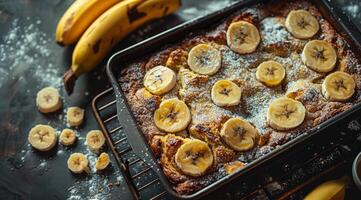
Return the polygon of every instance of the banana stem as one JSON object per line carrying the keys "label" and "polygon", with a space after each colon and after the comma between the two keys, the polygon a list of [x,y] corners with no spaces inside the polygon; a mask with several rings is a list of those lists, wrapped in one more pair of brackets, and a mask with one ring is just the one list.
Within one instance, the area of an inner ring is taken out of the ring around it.
{"label": "banana stem", "polygon": [[68,72],[67,70],[63,76],[63,80],[65,88],[69,96],[70,95],[71,95],[73,91],[75,84],[76,79],[77,81],[77,77],[71,68],[70,70],[69,68]]}

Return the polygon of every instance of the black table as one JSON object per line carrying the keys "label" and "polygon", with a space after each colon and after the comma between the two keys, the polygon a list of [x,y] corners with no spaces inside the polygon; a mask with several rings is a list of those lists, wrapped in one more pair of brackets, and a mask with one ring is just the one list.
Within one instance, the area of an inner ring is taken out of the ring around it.
{"label": "black table", "polygon": [[[94,165],[95,155],[88,152],[84,144],[86,133],[90,130],[99,128],[91,112],[90,105],[92,98],[101,91],[109,87],[103,64],[96,70],[79,79],[73,95],[67,97],[60,78],[70,65],[71,55],[73,47],[63,48],[54,43],[54,32],[58,21],[66,9],[74,0],[1,0],[0,5],[0,108],[0,199],[91,199],[113,199],[118,198],[129,199],[130,195],[119,173],[115,167],[102,174],[91,173],[87,176],[73,176],[66,167],[66,161],[72,152],[82,152],[88,155],[90,163]],[[40,153],[32,149],[27,141],[28,131],[35,125],[41,123],[51,125],[59,131],[66,127],[65,108],[74,105],[86,108],[86,120],[83,126],[78,129],[79,140],[75,147],[65,148],[60,144],[49,153]],[[137,31],[121,43],[113,52],[128,46],[182,22],[218,9],[231,3],[234,0],[183,0],[183,9],[175,15],[170,16]],[[58,87],[64,99],[64,110],[54,114],[44,115],[38,112],[35,105],[35,97],[38,90],[49,85]],[[361,3],[356,0],[350,1],[340,0],[333,3],[345,10],[349,16],[353,18],[356,25],[361,28]]]}

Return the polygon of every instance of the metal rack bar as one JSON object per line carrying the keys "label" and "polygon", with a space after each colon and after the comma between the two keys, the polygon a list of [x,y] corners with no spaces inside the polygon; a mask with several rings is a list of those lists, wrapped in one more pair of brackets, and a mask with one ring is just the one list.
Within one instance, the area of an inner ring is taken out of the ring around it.
{"label": "metal rack bar", "polygon": [[159,182],[159,179],[154,179],[154,180],[150,182],[139,188],[137,189],[140,191],[144,189],[157,182]]}
{"label": "metal rack bar", "polygon": [[[132,151],[131,146],[121,150],[117,149],[116,146],[123,142],[127,142],[127,138],[115,139],[116,133],[123,128],[118,122],[116,128],[108,129],[107,126],[108,123],[117,118],[116,109],[116,101],[114,97],[109,95],[113,95],[112,88],[110,88],[101,93],[94,98],[92,106],[94,114],[99,124],[107,139],[107,142],[114,155],[120,170],[125,178],[131,192],[132,192],[134,199],[151,199],[155,200],[163,196],[167,192],[163,191],[150,197],[143,197],[140,195],[140,191],[145,191],[152,185],[160,181],[159,179],[155,179],[147,183],[142,186],[137,186],[133,180],[145,174],[151,173],[151,169],[148,165],[146,168],[132,176],[130,172],[132,168],[136,163],[143,162],[140,158],[136,158],[136,159],[129,162],[124,158],[124,154]],[[105,112],[106,110],[112,112],[108,118],[102,119],[102,112]],[[105,103],[101,105],[100,101],[108,98],[105,97],[113,97]]]}
{"label": "metal rack bar", "polygon": [[148,167],[147,168],[143,170],[132,176],[132,179],[134,179],[147,172],[152,168]]}

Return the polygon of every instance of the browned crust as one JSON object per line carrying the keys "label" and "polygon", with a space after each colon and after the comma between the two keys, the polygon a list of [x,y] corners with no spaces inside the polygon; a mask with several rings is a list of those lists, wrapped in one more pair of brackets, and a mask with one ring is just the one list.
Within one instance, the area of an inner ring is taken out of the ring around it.
{"label": "browned crust", "polygon": [[[154,153],[158,158],[165,174],[174,185],[174,189],[181,194],[190,194],[225,176],[224,164],[238,160],[248,163],[261,156],[270,152],[276,146],[282,144],[340,113],[348,109],[353,105],[361,101],[361,92],[358,88],[352,99],[343,103],[325,101],[317,87],[312,87],[292,93],[292,98],[301,101],[305,106],[308,112],[307,118],[303,124],[294,130],[286,132],[276,132],[265,124],[261,127],[257,127],[260,131],[258,146],[247,152],[237,153],[227,147],[219,136],[220,127],[228,118],[222,115],[214,121],[189,126],[189,133],[181,133],[182,137],[174,135],[167,135],[155,127],[153,120],[153,111],[158,108],[161,99],[160,95],[146,98],[139,92],[143,87],[142,83],[143,77],[146,71],[157,65],[166,65],[169,55],[175,55],[175,63],[184,60],[181,55],[195,45],[200,43],[211,42],[224,45],[226,41],[225,37],[227,28],[231,22],[241,20],[250,22],[260,29],[260,23],[265,17],[276,16],[285,18],[290,11],[296,9],[303,9],[307,10],[316,17],[320,24],[320,32],[312,39],[324,39],[331,43],[337,52],[339,62],[336,70],[344,71],[352,75],[356,81],[356,87],[361,89],[361,67],[345,38],[338,34],[331,24],[323,18],[317,8],[307,1],[299,0],[293,1],[281,1],[267,5],[260,5],[240,11],[229,17],[211,29],[190,35],[184,40],[174,45],[165,47],[162,51],[157,52],[146,58],[142,58],[137,62],[131,64],[121,72],[120,77],[121,86],[126,96],[135,117]],[[184,175],[179,171],[174,163],[174,154],[184,141],[183,137],[189,134],[205,141],[211,146],[214,153],[215,164],[204,177],[194,178]],[[287,40],[272,44],[261,44],[256,51],[267,52],[272,56],[289,57],[291,52],[300,53],[306,41],[292,41]],[[243,85],[243,95],[251,94],[260,87],[235,79],[236,84]],[[207,76],[197,76],[189,84],[201,85],[209,81]],[[187,103],[200,94],[194,92],[182,99]],[[250,71],[266,58],[258,58],[249,66]],[[178,94],[168,94],[176,96]],[[247,110],[242,111],[247,114]],[[231,110],[236,108],[228,108]]]}

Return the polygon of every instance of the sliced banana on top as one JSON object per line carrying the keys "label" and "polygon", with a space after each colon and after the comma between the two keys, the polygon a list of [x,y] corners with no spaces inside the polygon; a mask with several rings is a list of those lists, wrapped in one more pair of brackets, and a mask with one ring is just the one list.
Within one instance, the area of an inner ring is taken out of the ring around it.
{"label": "sliced banana on top", "polygon": [[337,56],[335,51],[333,47],[326,41],[320,40],[312,40],[307,43],[304,48],[302,52],[301,58],[304,64],[310,68],[311,69],[318,72],[328,72],[332,71],[335,65],[337,60]]}
{"label": "sliced banana on top", "polygon": [[78,107],[69,107],[67,111],[67,122],[68,122],[70,126],[75,127],[81,125],[84,119],[84,110]]}
{"label": "sliced banana on top", "polygon": [[216,105],[221,106],[231,106],[238,105],[240,102],[242,92],[241,88],[236,85],[236,84],[229,80],[218,80],[213,86],[211,92],[211,96],[212,100]]}
{"label": "sliced banana on top", "polygon": [[241,54],[245,54],[254,52],[259,44],[261,39],[260,36],[258,29],[252,24],[248,22],[244,21],[240,21],[238,22],[234,22],[229,26],[226,34],[227,42],[228,46],[234,51]]}
{"label": "sliced banana on top", "polygon": [[29,143],[36,149],[40,151],[47,151],[51,149],[55,146],[57,139],[57,137],[55,133],[55,129],[48,125],[43,125],[39,124],[32,128],[29,133],[28,138]]}
{"label": "sliced banana on top", "polygon": [[352,76],[344,72],[339,71],[330,74],[327,76],[322,84],[322,92],[325,97],[326,98],[332,101],[343,101],[347,100],[352,97],[353,93],[354,95],[356,85],[355,81],[352,77]]}
{"label": "sliced banana on top", "polygon": [[176,84],[176,76],[175,72],[167,67],[163,66],[156,66],[148,71],[145,75],[144,80],[144,85],[147,90],[154,94],[159,95],[169,92]]}
{"label": "sliced banana on top", "polygon": [[275,61],[270,60],[262,63],[258,66],[256,73],[256,78],[261,82],[270,87],[278,86],[284,79],[286,74],[285,69],[281,64]]}
{"label": "sliced banana on top", "polygon": [[306,110],[302,103],[293,99],[286,97],[282,97],[274,100],[270,103],[267,114],[267,120],[271,127],[277,130],[287,130],[295,128],[302,124],[305,118],[306,114]]}
{"label": "sliced banana on top", "polygon": [[67,161],[68,169],[74,173],[78,174],[79,173],[85,172],[89,172],[88,161],[88,160],[84,154],[80,153],[74,153],[72,154],[71,154]]}
{"label": "sliced banana on top", "polygon": [[288,31],[295,37],[301,39],[307,39],[313,37],[319,30],[319,24],[316,18],[309,13],[308,11],[304,10],[292,10],[288,15],[286,19],[285,25]]}
{"label": "sliced banana on top", "polygon": [[225,143],[226,143],[233,149],[237,151],[246,151],[250,149],[255,145],[257,136],[258,136],[258,130],[248,122],[246,120],[239,118],[230,118],[222,127],[220,134]]}
{"label": "sliced banana on top", "polygon": [[97,130],[93,130],[89,131],[86,137],[86,143],[89,149],[95,153],[99,153],[100,148],[101,149],[105,142],[105,138],[102,132],[103,131]]}
{"label": "sliced banana on top", "polygon": [[110,159],[108,154],[103,152],[103,154],[102,152],[96,161],[95,167],[97,171],[104,170],[110,163]]}
{"label": "sliced banana on top", "polygon": [[60,143],[66,146],[70,146],[70,145],[74,144],[74,141],[75,143],[77,137],[75,132],[73,130],[69,129],[64,129],[61,133],[59,137],[59,139]]}
{"label": "sliced banana on top", "polygon": [[207,44],[198,44],[198,45],[192,48],[188,55],[188,57],[187,62],[191,70],[197,73],[205,75],[212,75],[214,74],[220,69],[221,65],[221,59],[222,61],[221,53],[219,50]]}
{"label": "sliced banana on top", "polygon": [[186,104],[182,101],[176,98],[166,100],[162,101],[158,109],[155,111],[154,116],[154,120],[155,124],[160,130],[172,133],[175,133],[183,130],[187,127],[191,120],[191,114],[189,109]]}
{"label": "sliced banana on top", "polygon": [[52,87],[47,87],[45,88],[44,88],[37,93],[36,104],[38,108],[39,111],[43,113],[49,113],[54,112],[58,110],[62,107],[62,101],[59,93],[58,90]]}
{"label": "sliced banana on top", "polygon": [[196,139],[190,139],[190,140],[181,145],[177,151],[175,155],[175,162],[178,168],[185,174],[190,176],[197,177],[201,176],[212,166],[213,162],[213,154],[208,144],[200,140]]}

